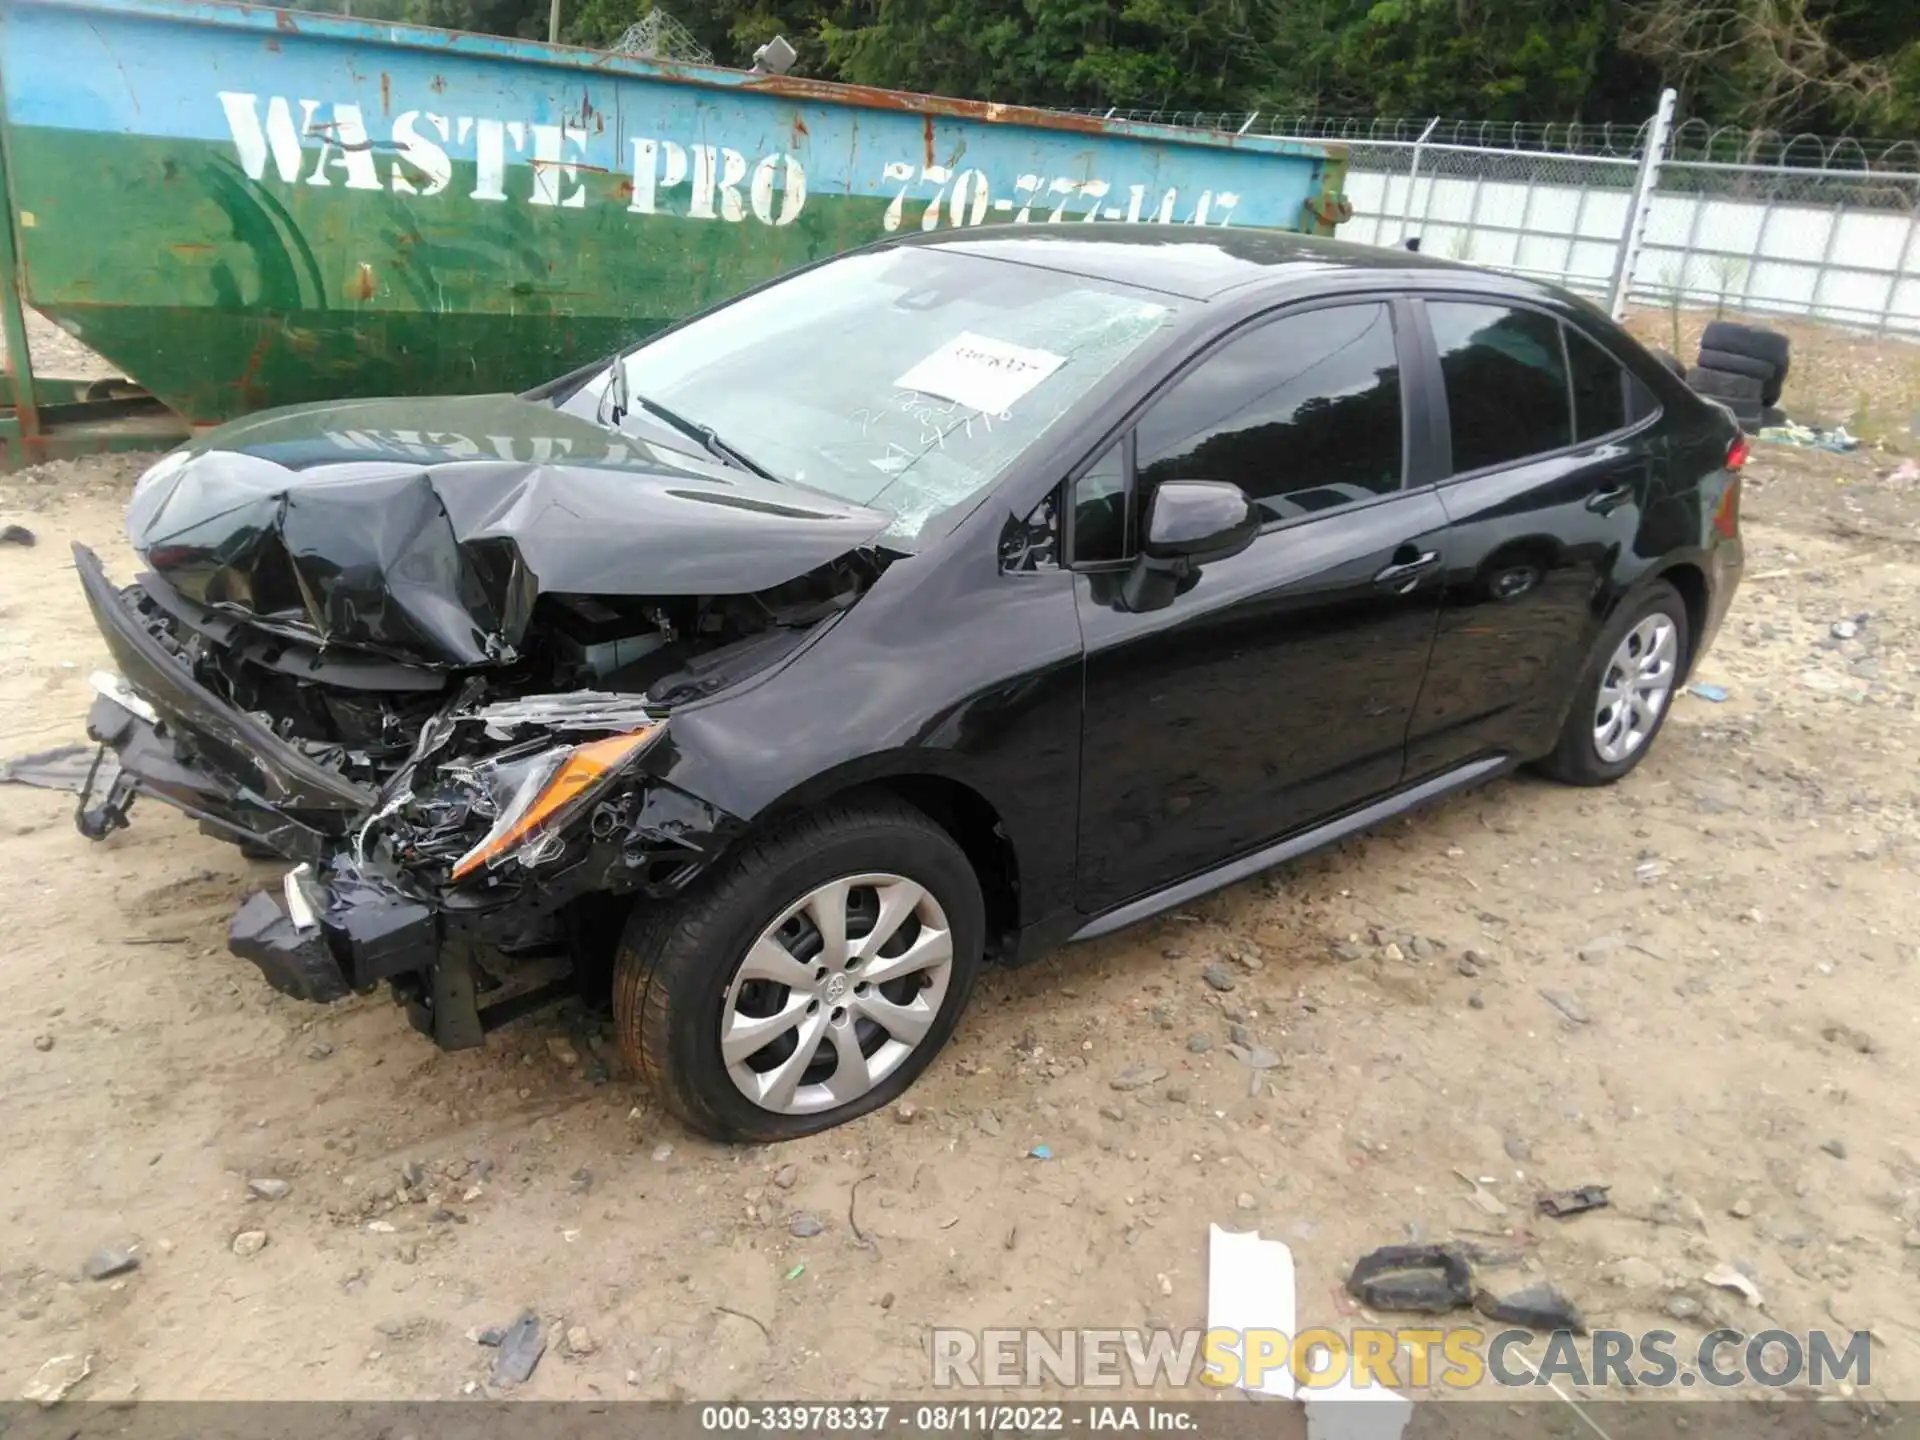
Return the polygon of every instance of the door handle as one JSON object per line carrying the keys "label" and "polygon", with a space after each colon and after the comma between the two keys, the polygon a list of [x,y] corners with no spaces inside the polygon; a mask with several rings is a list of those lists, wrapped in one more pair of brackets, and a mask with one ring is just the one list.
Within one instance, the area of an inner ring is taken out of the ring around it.
{"label": "door handle", "polygon": [[[1374,585],[1403,594],[1410,592],[1417,584],[1420,577],[1440,563],[1439,551],[1416,553],[1411,559],[1389,564],[1373,577]],[[1400,555],[1411,551],[1413,547],[1409,546],[1395,553]]]}
{"label": "door handle", "polygon": [[1636,496],[1632,486],[1627,485],[1594,494],[1586,501],[1586,507],[1589,511],[1602,515],[1606,515],[1617,509],[1634,502]]}

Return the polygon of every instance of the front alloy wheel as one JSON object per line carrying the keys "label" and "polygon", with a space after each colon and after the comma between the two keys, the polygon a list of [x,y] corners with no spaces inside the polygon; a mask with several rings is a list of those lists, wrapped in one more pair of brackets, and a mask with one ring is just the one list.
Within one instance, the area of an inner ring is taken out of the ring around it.
{"label": "front alloy wheel", "polygon": [[985,906],[978,878],[961,846],[927,815],[887,796],[825,806],[745,845],[674,903],[636,907],[615,961],[615,1023],[623,1052],[672,1113],[695,1130],[727,1140],[776,1141],[816,1133],[878,1108],[904,1092],[949,1038],[968,997],[985,944]]}
{"label": "front alloy wheel", "polygon": [[778,1114],[811,1114],[852,1103],[896,1071],[928,1036],[950,987],[954,940],[945,912],[927,888],[897,874],[873,873],[837,878],[811,891],[767,926],[746,954],[729,988],[720,1024],[720,1046],[732,1082],[751,1103]]}

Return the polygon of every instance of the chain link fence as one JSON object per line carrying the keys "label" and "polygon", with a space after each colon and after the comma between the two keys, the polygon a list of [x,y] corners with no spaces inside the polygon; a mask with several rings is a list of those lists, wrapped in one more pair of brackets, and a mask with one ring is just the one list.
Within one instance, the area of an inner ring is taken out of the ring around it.
{"label": "chain link fence", "polygon": [[[1116,119],[1343,144],[1350,156],[1346,192],[1355,212],[1340,234],[1363,243],[1394,246],[1416,238],[1423,252],[1547,279],[1608,301],[1708,307],[1748,314],[1806,316],[1871,330],[1920,336],[1920,141],[1885,143],[1709,127],[1695,120],[1677,126],[1508,123],[1147,110],[1092,111]],[[1638,235],[1633,235],[1637,183],[1651,143],[1659,145]]]}

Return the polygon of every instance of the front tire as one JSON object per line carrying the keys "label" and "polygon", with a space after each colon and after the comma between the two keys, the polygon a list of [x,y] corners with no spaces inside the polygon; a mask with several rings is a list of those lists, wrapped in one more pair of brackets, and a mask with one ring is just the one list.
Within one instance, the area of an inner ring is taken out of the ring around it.
{"label": "front tire", "polygon": [[1687,609],[1678,591],[1662,580],[1633,602],[1622,607],[1604,631],[1584,672],[1556,748],[1536,767],[1551,777],[1572,785],[1596,786],[1614,783],[1635,768],[1647,754],[1666,719],[1689,656],[1690,636]]}
{"label": "front tire", "polygon": [[884,1106],[908,1088],[949,1038],[972,989],[984,947],[985,915],[979,881],[960,846],[926,815],[893,800],[876,800],[826,807],[748,844],[673,904],[635,908],[614,963],[614,1016],[621,1051],[670,1112],[692,1129],[725,1140],[771,1142],[817,1133]]}

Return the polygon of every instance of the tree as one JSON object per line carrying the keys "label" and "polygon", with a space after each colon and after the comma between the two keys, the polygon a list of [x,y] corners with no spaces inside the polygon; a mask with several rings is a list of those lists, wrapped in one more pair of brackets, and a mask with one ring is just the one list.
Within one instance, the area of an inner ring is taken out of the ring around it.
{"label": "tree", "polygon": [[1895,100],[1893,82],[1884,64],[1852,58],[1828,35],[1828,22],[1811,10],[1811,0],[1635,0],[1623,40],[1628,48],[1659,59],[1665,76],[1699,108],[1756,129],[1813,128],[1825,120],[1848,125],[1886,117]]}

